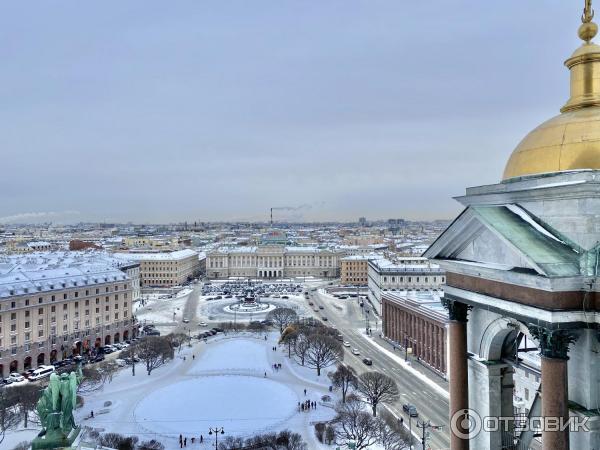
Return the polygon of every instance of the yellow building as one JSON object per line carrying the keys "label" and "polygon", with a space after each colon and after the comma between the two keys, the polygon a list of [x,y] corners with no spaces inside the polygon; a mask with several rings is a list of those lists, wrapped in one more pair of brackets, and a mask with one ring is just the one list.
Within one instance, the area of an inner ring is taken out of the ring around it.
{"label": "yellow building", "polygon": [[362,255],[354,255],[341,258],[340,263],[340,276],[341,278],[340,283],[344,285],[353,285],[366,286],[368,283],[368,260],[374,256]]}

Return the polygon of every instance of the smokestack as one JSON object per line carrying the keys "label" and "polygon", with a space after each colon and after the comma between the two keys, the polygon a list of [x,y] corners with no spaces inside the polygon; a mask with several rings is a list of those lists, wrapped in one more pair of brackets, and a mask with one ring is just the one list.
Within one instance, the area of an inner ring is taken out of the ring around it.
{"label": "smokestack", "polygon": [[273,226],[273,208],[271,208],[270,211],[270,225],[272,229]]}

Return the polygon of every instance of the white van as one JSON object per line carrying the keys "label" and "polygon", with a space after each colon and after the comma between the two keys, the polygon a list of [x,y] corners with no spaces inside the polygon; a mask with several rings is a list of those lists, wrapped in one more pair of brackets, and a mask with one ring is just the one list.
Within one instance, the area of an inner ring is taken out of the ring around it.
{"label": "white van", "polygon": [[55,367],[50,365],[51,366],[41,366],[36,369],[32,373],[29,377],[30,382],[31,381],[35,381],[48,377],[53,373],[55,372]]}

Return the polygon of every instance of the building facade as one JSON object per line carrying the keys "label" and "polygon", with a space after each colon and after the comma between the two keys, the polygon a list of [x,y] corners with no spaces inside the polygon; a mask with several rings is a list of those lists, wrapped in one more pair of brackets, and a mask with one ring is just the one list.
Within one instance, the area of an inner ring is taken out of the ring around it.
{"label": "building facade", "polygon": [[422,290],[427,291],[441,289],[446,280],[444,270],[437,264],[431,262],[425,258],[417,257],[399,257],[393,261],[385,258],[375,259],[368,260],[368,297],[372,304],[381,309],[381,300],[383,293],[388,292],[413,290],[418,291]]}
{"label": "building facade", "polygon": [[343,256],[343,252],[333,249],[323,249],[312,247],[294,247],[279,245],[262,245],[257,247],[222,247],[214,251],[207,253],[206,258],[207,276],[212,279],[220,279],[232,277],[273,279],[278,278],[303,277],[334,278],[339,276],[340,266],[340,260]]}
{"label": "building facade", "polygon": [[157,287],[162,288],[167,288],[180,285],[190,280],[200,273],[200,265],[198,253],[189,249],[170,252],[144,253],[115,253],[114,257],[127,261],[139,262],[140,284],[141,289]]}
{"label": "building facade", "polygon": [[411,354],[421,362],[440,374],[445,376],[447,369],[447,327],[448,315],[440,300],[440,295],[436,292],[411,293],[385,292],[382,297],[382,325],[384,337],[406,350],[411,349]]}
{"label": "building facade", "polygon": [[343,285],[366,286],[368,283],[368,262],[371,257],[364,255],[355,255],[351,256],[347,256],[340,259],[340,283]]}
{"label": "building facade", "polygon": [[80,265],[55,268],[50,267],[7,270],[5,266],[0,273],[0,374],[5,377],[9,373],[48,364],[74,354],[83,354],[98,346],[126,340],[134,335],[135,329],[132,313],[132,289],[131,282],[123,271],[106,265]]}

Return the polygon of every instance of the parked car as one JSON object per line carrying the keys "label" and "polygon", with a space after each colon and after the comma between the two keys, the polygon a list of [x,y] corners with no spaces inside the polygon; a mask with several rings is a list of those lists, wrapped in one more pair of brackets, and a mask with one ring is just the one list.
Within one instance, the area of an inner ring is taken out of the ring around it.
{"label": "parked car", "polygon": [[314,303],[312,302],[307,303],[310,305],[308,306],[314,306]]}
{"label": "parked car", "polygon": [[318,308],[321,310],[324,310],[324,307],[321,305],[320,304]]}
{"label": "parked car", "polygon": [[20,374],[16,372],[13,372],[12,374],[11,372],[8,378],[12,382],[20,382],[25,380],[25,377],[24,377]]}
{"label": "parked car", "polygon": [[198,325],[201,327],[206,327],[207,325],[207,323],[202,321],[202,323],[201,321]]}
{"label": "parked car", "polygon": [[147,331],[146,334],[148,336],[160,336],[160,332],[158,330],[154,329]]}
{"label": "parked car", "polygon": [[351,346],[349,342],[347,341],[346,341],[343,343],[344,347],[349,347]]}
{"label": "parked car", "polygon": [[328,318],[324,316],[323,315],[321,319],[324,321],[328,321]]}
{"label": "parked car", "polygon": [[187,323],[185,324],[189,323],[189,319],[186,317],[184,317],[182,321],[184,322],[182,323]]}
{"label": "parked car", "polygon": [[106,354],[110,354],[114,352],[113,348],[108,346],[105,346],[103,349],[103,353]]}
{"label": "parked car", "polygon": [[353,348],[351,351],[352,354],[355,355],[360,355],[360,353],[358,349],[357,348]]}
{"label": "parked car", "polygon": [[98,354],[93,360],[93,362],[100,362],[105,360],[105,356],[102,354]]}
{"label": "parked car", "polygon": [[403,404],[403,411],[407,413],[410,417],[418,417],[418,412],[415,406],[411,404]]}
{"label": "parked car", "polygon": [[366,365],[369,366],[371,366],[373,363],[371,359],[369,358],[363,358],[362,362]]}

